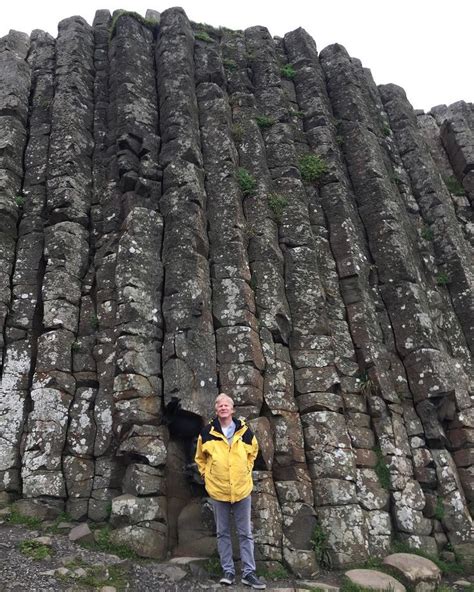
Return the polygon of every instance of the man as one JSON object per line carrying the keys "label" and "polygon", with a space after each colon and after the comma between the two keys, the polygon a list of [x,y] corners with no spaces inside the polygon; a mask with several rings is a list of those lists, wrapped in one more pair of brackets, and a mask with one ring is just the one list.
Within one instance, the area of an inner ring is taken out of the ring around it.
{"label": "man", "polygon": [[232,398],[221,392],[215,400],[216,417],[202,431],[199,437],[195,459],[212,502],[216,524],[218,553],[224,574],[220,581],[221,584],[232,585],[235,579],[235,569],[233,559],[230,525],[230,515],[233,514],[238,535],[242,566],[242,583],[255,589],[265,589],[266,585],[259,580],[255,573],[254,544],[251,526],[251,492],[253,488],[252,471],[258,448],[257,440],[245,422],[233,418],[234,407]]}

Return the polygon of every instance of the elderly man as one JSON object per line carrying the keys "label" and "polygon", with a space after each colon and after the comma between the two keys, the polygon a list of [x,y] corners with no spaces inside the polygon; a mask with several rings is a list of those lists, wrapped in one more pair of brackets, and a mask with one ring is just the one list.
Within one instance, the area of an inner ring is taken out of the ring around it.
{"label": "elderly man", "polygon": [[251,492],[253,488],[252,471],[258,448],[257,440],[245,422],[233,418],[234,407],[232,398],[222,392],[216,399],[215,404],[216,416],[202,431],[199,437],[195,459],[200,473],[203,477],[206,489],[212,501],[217,533],[217,544],[221,564],[224,574],[220,581],[221,584],[233,585],[235,577],[230,527],[230,515],[233,514],[239,540],[242,568],[242,583],[255,589],[265,589],[266,585],[258,579],[255,572],[254,545],[251,524]]}

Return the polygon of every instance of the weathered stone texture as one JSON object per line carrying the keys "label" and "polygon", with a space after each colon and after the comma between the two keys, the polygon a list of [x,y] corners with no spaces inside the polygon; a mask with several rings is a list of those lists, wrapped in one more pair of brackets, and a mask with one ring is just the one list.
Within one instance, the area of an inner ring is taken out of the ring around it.
{"label": "weathered stone texture", "polygon": [[[13,31],[0,40],[0,488],[3,499],[18,498],[19,511],[51,518],[65,510],[76,520],[111,521],[113,541],[131,547],[141,556],[163,559],[168,553],[213,555],[216,545],[212,515],[192,461],[196,433],[182,434],[170,415],[176,401],[200,423],[211,418],[217,392],[233,395],[237,415],[247,420],[261,444],[254,471],[253,516],[257,560],[271,568],[280,563],[304,578],[319,570],[313,539],[323,535],[335,568],[388,554],[395,535],[407,544],[437,554],[451,548],[470,551],[474,502],[472,380],[474,133],[474,106],[463,101],[416,114],[401,88],[391,85],[377,87],[370,73],[339,44],[321,51],[302,28],[275,39],[263,25],[236,32],[190,22],[182,9],[173,8],[141,20],[133,13],[97,11],[92,28],[79,16],[61,21],[57,40],[39,30],[29,36]],[[312,179],[305,167],[305,160],[321,167]]]}

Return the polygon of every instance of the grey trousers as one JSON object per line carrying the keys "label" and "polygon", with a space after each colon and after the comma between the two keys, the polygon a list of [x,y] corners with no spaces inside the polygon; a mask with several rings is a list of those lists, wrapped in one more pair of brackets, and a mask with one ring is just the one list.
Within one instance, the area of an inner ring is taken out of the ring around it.
{"label": "grey trousers", "polygon": [[256,570],[254,555],[254,542],[252,533],[251,518],[251,495],[238,502],[234,503],[219,501],[212,499],[217,535],[217,544],[222,570],[226,573],[231,573],[235,575],[235,568],[233,558],[230,516],[233,514],[238,536],[239,542],[243,578]]}

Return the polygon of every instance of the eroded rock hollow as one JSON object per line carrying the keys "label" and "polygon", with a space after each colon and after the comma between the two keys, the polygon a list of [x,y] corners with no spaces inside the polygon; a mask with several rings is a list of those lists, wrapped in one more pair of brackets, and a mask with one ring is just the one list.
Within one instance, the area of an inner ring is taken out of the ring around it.
{"label": "eroded rock hollow", "polygon": [[57,38],[38,30],[29,36],[13,31],[0,40],[0,323],[1,327],[0,486],[5,500],[19,500],[23,511],[66,512],[74,519],[111,520],[114,537],[147,556],[164,557],[167,553],[210,554],[215,546],[201,487],[188,478],[189,453],[166,419],[164,409],[175,397],[183,409],[207,422],[219,389],[233,395],[239,415],[249,420],[262,446],[255,474],[254,513],[257,559],[282,563],[301,575],[315,571],[317,559],[329,553],[336,567],[387,553],[394,537],[435,554],[448,548],[467,550],[472,539],[471,507],[474,500],[474,415],[472,406],[473,288],[474,107],[464,102],[415,114],[401,87],[375,85],[370,73],[340,45],[327,46],[318,56],[315,43],[302,28],[275,39],[261,26],[238,32],[191,23],[179,7],[145,16],[98,11],[92,26],[78,16],[61,21]]}

